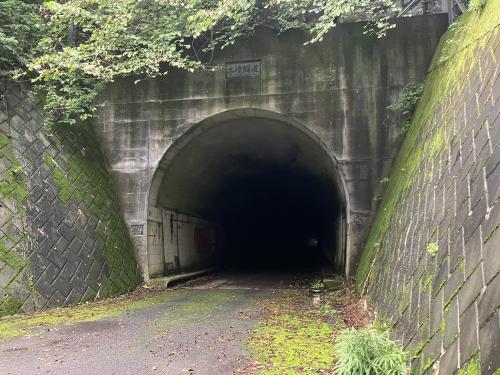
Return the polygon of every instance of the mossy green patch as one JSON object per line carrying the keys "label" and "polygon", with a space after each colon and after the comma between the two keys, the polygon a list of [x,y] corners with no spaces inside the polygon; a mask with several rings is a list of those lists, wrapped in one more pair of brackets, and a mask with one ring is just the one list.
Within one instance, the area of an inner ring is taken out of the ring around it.
{"label": "mossy green patch", "polygon": [[[22,172],[22,168],[15,158],[10,138],[2,131],[0,131],[0,161],[9,167],[4,169],[0,183],[0,194],[3,199],[7,199],[15,201],[17,203],[22,203],[28,194],[28,193],[25,187],[26,177]],[[18,209],[23,211],[23,206],[19,205]]]}
{"label": "mossy green patch", "polygon": [[491,231],[486,237],[483,241],[483,244],[485,244],[492,238],[495,233],[500,227],[500,222],[495,225],[495,226]]}
{"label": "mossy green patch", "polygon": [[411,293],[411,288],[409,284],[408,283],[403,286],[403,287],[400,292],[398,305],[401,310],[403,310],[410,304],[411,300],[410,301]]}
{"label": "mossy green patch", "polygon": [[26,265],[26,261],[19,256],[16,251],[15,247],[14,247],[9,250],[6,249],[3,241],[0,241],[0,260],[7,264],[8,265],[15,270],[19,271],[23,269]]}
{"label": "mossy green patch", "polygon": [[269,300],[263,302],[264,319],[257,326],[252,337],[248,340],[248,349],[254,359],[263,364],[265,368],[261,373],[265,375],[292,374],[315,374],[328,373],[332,368],[334,360],[334,329],[330,321],[332,317],[328,314],[323,313],[321,305],[314,306],[305,304],[298,291],[292,292],[281,292],[281,296],[276,296]]}
{"label": "mossy green patch", "polygon": [[475,355],[463,368],[458,371],[457,375],[479,375],[480,373],[480,368],[479,359],[477,355]]}
{"label": "mossy green patch", "polygon": [[426,359],[426,360],[421,362],[420,374],[424,374],[428,372],[426,371],[429,371],[436,361],[436,359]]}
{"label": "mossy green patch", "polygon": [[225,306],[237,297],[237,292],[230,290],[209,289],[207,290],[190,290],[190,294],[189,299],[183,301],[179,304],[175,306],[164,315],[158,319],[157,323],[161,326],[176,326],[198,322],[213,320],[219,310],[223,310]]}
{"label": "mossy green patch", "polygon": [[46,164],[50,167],[54,183],[59,187],[59,198],[65,203],[69,201],[74,194],[81,194],[81,192],[69,181],[68,177],[64,174],[62,170],[56,162],[50,155],[46,154],[45,159]]}
{"label": "mossy green patch", "polygon": [[[2,171],[0,181],[0,199],[3,212],[2,215],[5,222],[2,230],[4,234],[0,241],[0,264],[3,268],[1,272],[9,274],[7,269],[10,269],[11,278],[2,289],[3,298],[0,301],[0,316],[15,314],[23,304],[10,286],[11,282],[17,279],[19,280],[23,278],[27,271],[30,278],[27,266],[28,262],[26,258],[28,244],[27,241],[27,235],[24,229],[25,211],[25,200],[28,195],[25,185],[27,179],[20,164],[15,157],[11,139],[2,131],[0,131],[0,165]],[[15,228],[12,231],[9,226]]]}
{"label": "mossy green patch", "polygon": [[458,294],[463,287],[464,284],[463,284],[459,286],[453,291],[448,299],[444,301],[444,305],[443,305],[445,310],[447,309],[450,304],[451,304],[453,300]]}
{"label": "mossy green patch", "polygon": [[379,316],[377,316],[373,322],[372,326],[374,327],[372,328],[379,332],[390,332],[395,324],[391,321],[386,319],[384,319]]}
{"label": "mossy green patch", "polygon": [[433,257],[436,256],[437,253],[439,249],[439,247],[437,243],[429,243],[427,247],[427,253]]}
{"label": "mossy green patch", "polygon": [[0,304],[0,317],[1,317],[14,314],[20,309],[23,303],[22,301],[18,300],[15,296],[8,292],[6,296]]}
{"label": "mossy green patch", "polygon": [[334,328],[319,319],[302,319],[288,315],[284,315],[267,321],[258,328],[250,346],[250,350],[261,362],[272,363],[272,367],[264,371],[265,375],[292,374],[317,374],[321,371],[325,371],[331,368],[334,357],[333,347],[331,343]]}
{"label": "mossy green patch", "polygon": [[427,341],[421,341],[416,344],[416,345],[412,350],[412,354],[413,358],[417,358],[420,357],[420,356],[423,351],[423,350],[427,344]]}
{"label": "mossy green patch", "polygon": [[[362,291],[365,281],[369,283],[374,280],[379,269],[377,263],[371,273],[372,263],[379,245],[383,251],[386,238],[390,232],[391,224],[399,207],[399,203],[406,192],[413,187],[418,176],[439,153],[444,151],[453,133],[454,108],[464,107],[458,101],[468,82],[467,75],[483,63],[477,59],[477,47],[484,47],[491,34],[500,32],[500,0],[489,0],[482,11],[470,11],[463,15],[448,31],[443,37],[437,50],[424,86],[424,90],[412,119],[410,129],[394,163],[393,170],[382,201],[365,244],[361,260],[357,270],[357,290]],[[369,274],[371,280],[366,280]]]}
{"label": "mossy green patch", "polygon": [[428,275],[424,278],[421,279],[421,282],[420,293],[422,293],[430,287],[432,282],[433,282],[435,275],[436,274],[432,274]]}
{"label": "mossy green patch", "polygon": [[70,307],[54,309],[28,315],[16,315],[0,319],[0,340],[12,337],[26,335],[34,333],[42,327],[83,322],[94,321],[121,315],[127,312],[150,307],[157,304],[169,301],[182,295],[186,291],[178,290],[171,290],[167,291],[127,296],[123,296],[98,302],[86,303]]}
{"label": "mossy green patch", "polygon": [[446,332],[446,320],[443,318],[441,321],[440,327],[440,331],[443,336]]}
{"label": "mossy green patch", "polygon": [[[3,201],[7,200],[15,205],[17,211],[11,213],[20,217],[21,221],[24,219],[24,201],[28,194],[25,187],[26,177],[22,172],[21,166],[16,160],[10,138],[2,131],[0,131],[0,161],[3,165],[4,169],[0,181],[0,199]],[[16,251],[15,247],[7,249],[3,240],[0,240],[0,260],[7,264],[16,271],[19,271],[25,267],[26,262]],[[21,240],[23,238],[15,240]]]}

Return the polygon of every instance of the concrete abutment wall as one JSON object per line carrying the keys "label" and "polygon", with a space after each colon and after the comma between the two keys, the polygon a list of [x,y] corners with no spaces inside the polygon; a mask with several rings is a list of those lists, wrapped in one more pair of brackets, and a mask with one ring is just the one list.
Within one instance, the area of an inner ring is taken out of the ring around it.
{"label": "concrete abutment wall", "polygon": [[[292,30],[279,36],[266,29],[258,31],[256,36],[242,41],[215,57],[214,64],[223,68],[192,73],[171,71],[166,77],[134,83],[130,78],[112,84],[100,99],[96,128],[99,140],[112,174],[117,180],[126,222],[131,226],[143,276],[146,280],[151,274],[148,259],[148,240],[156,235],[147,228],[148,209],[158,207],[150,204],[150,189],[163,157],[174,144],[203,121],[232,110],[239,110],[241,121],[253,117],[252,110],[258,110],[284,117],[288,123],[301,123],[314,137],[321,140],[332,159],[337,161],[338,173],[345,183],[346,221],[346,253],[343,272],[352,276],[358,261],[362,245],[378,202],[380,180],[388,174],[400,142],[399,117],[387,109],[407,84],[423,81],[438,40],[447,27],[447,15],[428,15],[398,21],[398,28],[389,32],[387,38],[377,39],[363,34],[363,23],[341,24],[320,43],[306,46],[307,34]],[[228,78],[224,64],[250,60],[260,63],[260,74],[250,77]],[[154,244],[152,251],[161,256]]]}

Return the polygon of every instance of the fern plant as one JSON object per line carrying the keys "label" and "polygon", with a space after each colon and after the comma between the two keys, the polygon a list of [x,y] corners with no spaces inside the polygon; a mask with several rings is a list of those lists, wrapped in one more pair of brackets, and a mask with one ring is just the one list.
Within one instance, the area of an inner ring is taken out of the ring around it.
{"label": "fern plant", "polygon": [[389,338],[387,333],[381,332],[374,329],[361,329],[359,330],[352,329],[344,331],[338,338],[334,346],[336,356],[335,373],[339,375],[405,375],[407,371],[406,366],[406,354]]}

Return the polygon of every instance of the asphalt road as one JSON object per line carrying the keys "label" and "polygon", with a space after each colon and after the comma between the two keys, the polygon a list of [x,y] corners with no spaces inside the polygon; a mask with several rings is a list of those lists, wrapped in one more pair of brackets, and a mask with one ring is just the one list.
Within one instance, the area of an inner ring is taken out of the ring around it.
{"label": "asphalt road", "polygon": [[29,336],[13,338],[0,343],[0,374],[154,374],[195,374],[200,375],[251,374],[251,361],[245,348],[245,342],[258,320],[259,311],[258,302],[273,295],[278,289],[294,287],[303,276],[282,274],[236,273],[225,273],[193,281],[174,290],[173,298],[149,307],[127,312],[122,315],[97,321],[52,326]]}

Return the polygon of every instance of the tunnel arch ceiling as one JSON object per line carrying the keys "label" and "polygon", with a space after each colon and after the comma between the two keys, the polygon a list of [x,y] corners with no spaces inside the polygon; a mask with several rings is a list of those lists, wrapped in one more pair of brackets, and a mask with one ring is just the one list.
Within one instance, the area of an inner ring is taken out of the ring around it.
{"label": "tunnel arch ceiling", "polygon": [[149,200],[148,233],[163,233],[148,242],[149,276],[178,271],[231,264],[260,265],[280,264],[284,267],[298,264],[312,267],[320,264],[334,270],[345,273],[347,218],[349,210],[344,183],[335,159],[318,138],[302,125],[283,116],[268,111],[244,109],[228,111],[205,120],[185,134],[167,150],[153,179]]}

